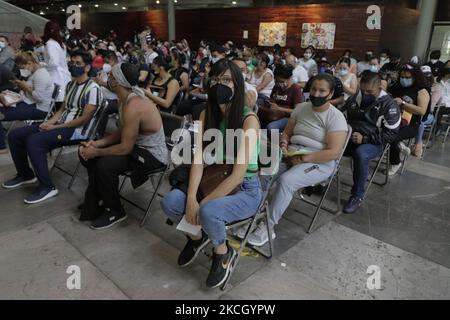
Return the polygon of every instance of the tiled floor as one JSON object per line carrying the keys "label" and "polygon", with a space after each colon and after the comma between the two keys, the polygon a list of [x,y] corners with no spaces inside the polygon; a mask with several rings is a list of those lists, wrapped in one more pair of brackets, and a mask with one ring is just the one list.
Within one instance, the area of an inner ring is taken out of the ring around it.
{"label": "tiled floor", "polygon": [[[373,186],[361,210],[355,215],[341,215],[336,218],[329,214],[323,214],[319,220],[321,227],[309,236],[306,231],[313,210],[295,199],[277,229],[274,257],[269,261],[260,256],[243,256],[225,292],[209,289],[204,285],[210,262],[203,254],[188,268],[178,268],[176,263],[177,256],[186,239],[167,223],[156,201],[145,228],[139,228],[138,221],[142,213],[127,205],[130,218],[122,224],[110,230],[95,232],[77,220],[77,205],[81,202],[86,184],[84,170],[71,191],[67,190],[68,176],[58,171],[52,173],[61,195],[40,205],[30,206],[23,205],[23,197],[32,190],[29,186],[18,190],[0,190],[0,299],[272,299],[450,299],[450,143],[443,147],[440,143],[427,153],[425,161],[411,160],[404,175],[393,178],[385,188]],[[81,290],[69,290],[66,284],[71,275],[66,272],[71,265],[79,266],[81,273]],[[380,271],[381,289],[368,289],[368,266],[377,266]],[[2,181],[14,174],[11,158],[3,154],[0,158],[0,177]],[[150,190],[147,185],[135,191],[126,188],[128,196],[138,201],[146,201]],[[76,164],[74,154],[68,152],[63,158],[64,166],[73,169]],[[350,182],[349,168],[343,169],[343,179]],[[348,188],[344,188],[342,203],[348,196]],[[305,214],[295,213],[294,208],[302,210]]]}

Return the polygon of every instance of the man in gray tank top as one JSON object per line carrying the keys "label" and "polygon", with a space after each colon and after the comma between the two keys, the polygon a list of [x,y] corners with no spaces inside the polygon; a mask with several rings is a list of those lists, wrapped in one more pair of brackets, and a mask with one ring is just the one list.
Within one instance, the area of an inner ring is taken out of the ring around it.
{"label": "man in gray tank top", "polygon": [[[113,67],[111,76],[108,81],[108,85],[117,95],[119,99],[119,129],[112,134],[100,140],[83,143],[79,151],[79,155],[83,164],[87,168],[89,176],[89,185],[86,191],[84,203],[81,212],[80,221],[92,221],[91,227],[97,230],[106,229],[128,218],[120,202],[119,188],[119,175],[125,172],[131,172],[131,178],[134,189],[143,184],[148,178],[147,172],[159,169],[164,169],[168,162],[168,153],[161,116],[155,104],[146,98],[142,90],[137,87],[139,72],[137,67],[129,63],[123,63]],[[103,200],[103,206],[98,205]]]}

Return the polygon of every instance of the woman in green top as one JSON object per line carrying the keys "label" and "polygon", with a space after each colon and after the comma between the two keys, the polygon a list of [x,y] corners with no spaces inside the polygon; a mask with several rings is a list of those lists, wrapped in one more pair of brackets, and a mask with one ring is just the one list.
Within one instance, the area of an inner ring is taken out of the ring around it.
{"label": "woman in green top", "polygon": [[[194,163],[191,168],[187,194],[176,188],[165,196],[161,203],[162,208],[166,215],[175,223],[180,223],[184,214],[188,223],[195,225],[201,225],[204,231],[197,237],[189,235],[188,240],[178,259],[178,265],[183,266],[190,264],[205,245],[205,241],[209,238],[214,246],[212,266],[206,282],[208,287],[218,287],[226,281],[236,257],[236,251],[226,242],[226,224],[245,219],[254,215],[262,199],[261,185],[259,180],[257,159],[259,154],[259,122],[255,114],[248,108],[244,106],[245,92],[243,74],[236,65],[224,58],[213,65],[210,74],[210,86],[208,92],[207,109],[200,115],[200,124]],[[209,129],[215,129],[225,133],[228,129],[244,131],[234,162],[232,173],[204,199],[199,203],[197,199],[197,194],[204,170],[203,151],[207,144],[202,141],[203,132]],[[233,195],[229,195],[237,186],[240,190]]]}

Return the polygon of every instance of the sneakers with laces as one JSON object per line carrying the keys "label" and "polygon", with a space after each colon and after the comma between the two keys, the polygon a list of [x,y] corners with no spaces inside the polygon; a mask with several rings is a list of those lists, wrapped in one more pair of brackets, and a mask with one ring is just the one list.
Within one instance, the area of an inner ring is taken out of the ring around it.
{"label": "sneakers with laces", "polygon": [[207,236],[202,229],[202,238],[198,240],[193,240],[188,236],[186,236],[188,240],[185,246],[181,252],[178,258],[178,265],[181,267],[185,267],[189,265],[195,260],[198,255],[204,248],[207,244],[208,236]]}
{"label": "sneakers with laces", "polygon": [[210,288],[215,288],[221,286],[226,281],[230,274],[234,266],[234,263],[237,256],[237,251],[227,244],[228,252],[223,255],[217,254],[213,251],[212,265],[208,276],[206,281],[206,285]]}
{"label": "sneakers with laces", "polygon": [[30,178],[25,178],[18,176],[16,176],[16,177],[3,183],[2,182],[2,187],[6,189],[12,189],[17,188],[23,185],[30,184],[37,182],[37,178],[36,177]]}
{"label": "sneakers with laces", "polygon": [[95,230],[104,230],[109,228],[120,222],[124,221],[128,216],[127,215],[123,209],[119,212],[115,212],[108,209],[107,210],[91,223],[91,228]]}
{"label": "sneakers with laces", "polygon": [[389,176],[393,176],[396,175],[400,168],[401,168],[402,164],[401,163],[396,165],[391,165],[388,173]]}
{"label": "sneakers with laces", "polygon": [[[254,246],[262,246],[266,244],[269,240],[269,238],[267,230],[267,226],[265,222],[261,221],[257,226],[254,231],[250,234],[248,239],[248,243]],[[275,232],[271,229],[272,240],[276,238],[276,236]]]}
{"label": "sneakers with laces", "polygon": [[407,156],[411,155],[411,149],[408,147],[402,142],[399,143],[400,152],[403,156]]}
{"label": "sneakers with laces", "polygon": [[352,195],[344,207],[343,212],[347,214],[351,214],[355,212],[359,209],[362,204],[363,200],[360,198],[353,196]]}
{"label": "sneakers with laces", "polygon": [[43,187],[40,186],[29,196],[24,199],[25,204],[36,204],[42,202],[58,195],[59,191],[55,188],[51,188]]}

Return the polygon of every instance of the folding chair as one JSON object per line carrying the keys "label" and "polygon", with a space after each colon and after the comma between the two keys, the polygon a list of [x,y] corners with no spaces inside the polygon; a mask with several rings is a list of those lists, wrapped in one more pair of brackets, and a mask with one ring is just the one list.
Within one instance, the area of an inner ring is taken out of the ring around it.
{"label": "folding chair", "polygon": [[[238,228],[248,224],[247,230],[243,239],[239,240],[240,244],[240,248],[238,249],[237,256],[230,270],[230,272],[225,282],[221,286],[221,290],[224,291],[229,282],[241,256],[242,252],[246,247],[256,252],[267,259],[271,259],[273,255],[273,245],[271,232],[269,224],[270,215],[268,198],[270,190],[273,184],[275,175],[278,171],[280,159],[280,155],[278,155],[276,160],[265,166],[260,164],[260,168],[259,177],[260,177],[263,194],[262,199],[255,215],[247,219],[231,223],[226,225],[226,231]],[[269,254],[260,249],[248,243],[248,239],[257,226],[257,222],[263,220],[265,221],[268,234],[269,244]],[[210,242],[209,237],[204,247],[206,247]],[[234,237],[233,240],[237,240]]]}
{"label": "folding chair", "polygon": [[[343,149],[342,150],[337,161],[336,160],[336,165],[331,176],[326,180],[327,186],[318,204],[307,199],[299,191],[300,197],[296,199],[304,202],[316,208],[314,215],[310,224],[307,231],[309,233],[311,233],[319,215],[322,209],[335,215],[336,217],[341,211],[341,181],[340,174],[341,162],[343,158],[346,149],[351,137],[352,132],[352,128],[348,124],[348,131]],[[326,198],[331,187],[332,183],[336,178],[337,190],[337,209],[333,210],[324,206],[323,205]],[[297,213],[303,213],[297,209],[294,209]]]}
{"label": "folding chair", "polygon": [[442,115],[444,116],[442,117],[447,119],[445,123],[446,125],[447,123],[447,129],[445,134],[443,138],[442,144],[445,145],[446,142],[449,134],[450,132],[450,116],[448,115]]}
{"label": "folding chair", "polygon": [[[436,136],[435,135],[437,128],[437,124],[439,112],[442,106],[440,105],[435,109],[433,122],[431,125],[425,126],[425,132],[428,132],[427,142],[425,143],[421,159],[423,160],[427,149],[431,148],[434,145]],[[430,144],[431,141],[431,146]]]}
{"label": "folding chair", "polygon": [[[157,169],[149,172],[147,174],[151,182],[153,189],[154,189],[150,199],[146,207],[143,207],[129,199],[128,199],[121,195],[121,199],[127,202],[145,213],[140,223],[140,227],[144,226],[147,218],[150,213],[151,206],[154,200],[159,193],[160,186],[161,186],[164,178],[170,170],[172,164],[171,159],[169,154],[169,159],[168,164]],[[172,134],[175,130],[179,129],[183,129],[185,125],[185,118],[171,114],[163,112],[161,112],[162,121],[166,138],[166,143],[169,151],[180,141],[183,131],[181,131],[180,135],[174,140],[172,140]],[[119,193],[121,193],[125,184],[127,178],[130,178],[130,173],[128,172],[123,175],[124,178],[119,188]],[[154,179],[156,176],[157,177],[156,186]]]}
{"label": "folding chair", "polygon": [[[94,115],[93,122],[93,128],[90,135],[86,140],[97,140],[104,134],[99,131],[100,124],[108,115],[107,113],[108,101],[104,98],[101,104]],[[71,178],[68,185],[68,189],[71,189],[76,178],[79,170],[81,166],[81,162],[80,164],[79,160],[74,171],[75,172],[70,172],[58,164],[58,162],[61,158],[64,147],[61,147],[56,157],[51,171],[53,171],[55,168],[70,176]]]}
{"label": "folding chair", "polygon": [[171,110],[170,113],[172,114],[176,114],[178,108],[182,101],[183,101],[184,97],[184,92],[180,90],[176,97],[175,98],[172,107],[169,109]]}

